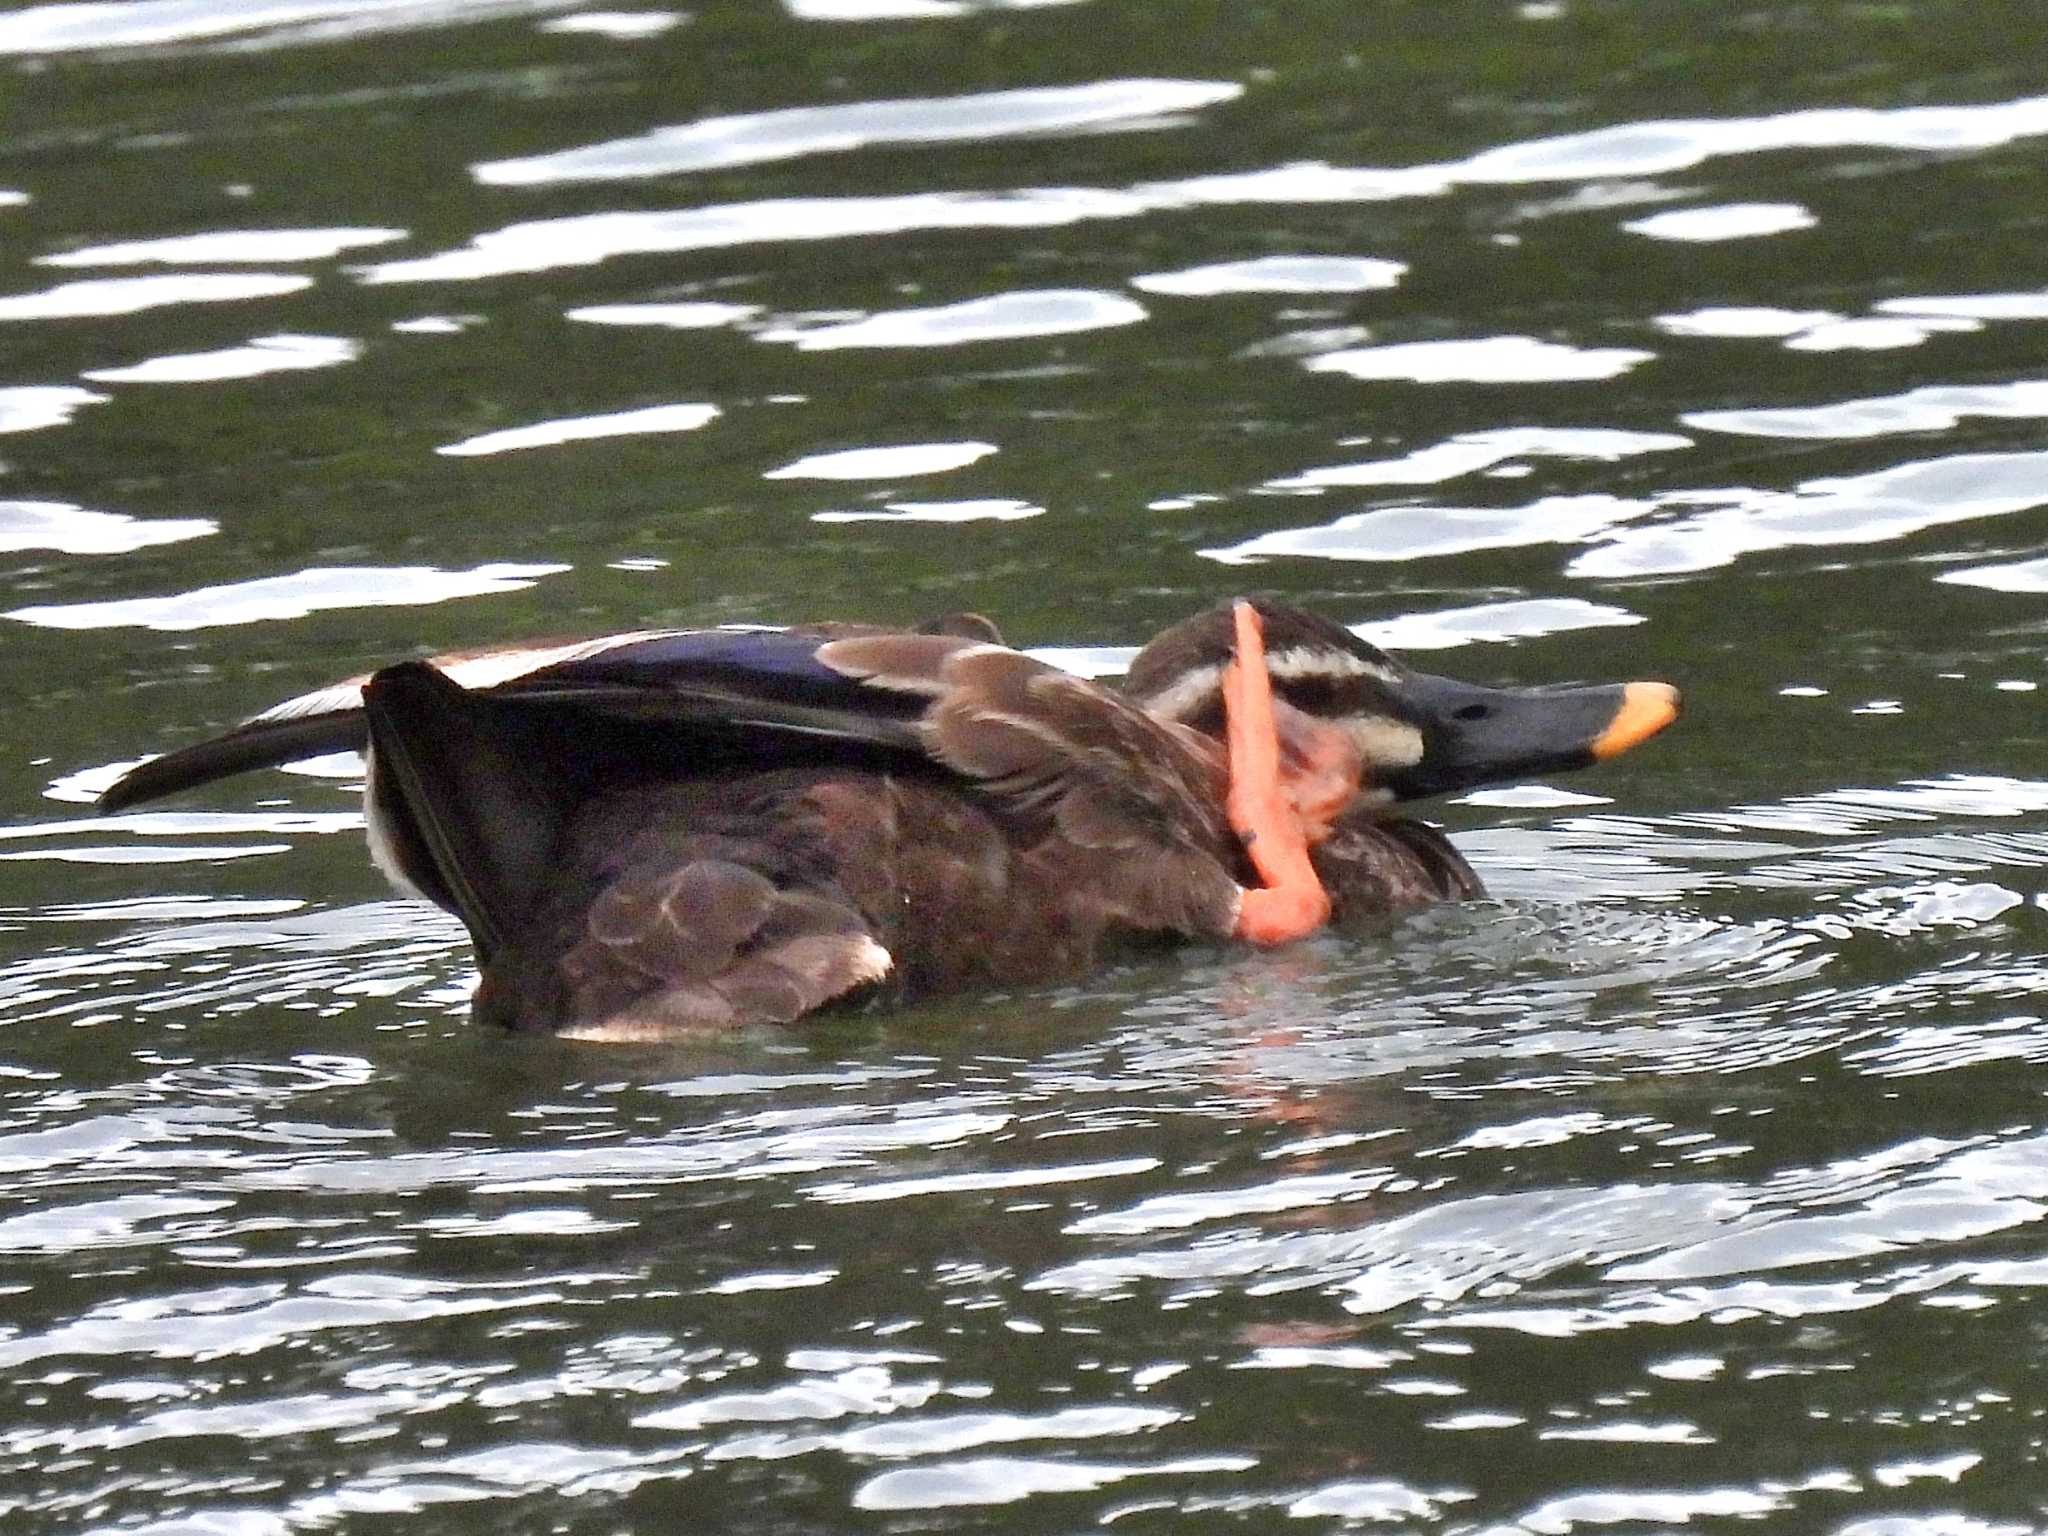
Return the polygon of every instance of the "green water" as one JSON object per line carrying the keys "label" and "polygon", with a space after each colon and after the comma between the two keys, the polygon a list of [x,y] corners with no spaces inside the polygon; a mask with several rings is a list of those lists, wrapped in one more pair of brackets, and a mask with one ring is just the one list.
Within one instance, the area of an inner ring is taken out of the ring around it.
{"label": "green water", "polygon": [[[8,1531],[254,1536],[303,1531],[1795,1531],[1971,1536],[2048,1526],[2041,1444],[2044,1254],[2042,637],[2048,581],[2047,27],[2029,8],[1980,4],[985,5],[909,0],[586,12],[543,4],[143,1],[0,12],[0,1053],[0,1516]],[[131,820],[88,818],[109,770],[386,659],[507,639],[675,623],[991,614],[1012,639],[1097,669],[1189,610],[1251,587],[1287,594],[1439,670],[1494,683],[1666,676],[1691,706],[1673,735],[1587,776],[1440,808],[1496,899],[1270,955],[1203,949],[1058,988],[648,1053],[506,1042],[467,1027],[468,948],[450,919],[391,899],[364,858],[351,765],[229,782]]]}

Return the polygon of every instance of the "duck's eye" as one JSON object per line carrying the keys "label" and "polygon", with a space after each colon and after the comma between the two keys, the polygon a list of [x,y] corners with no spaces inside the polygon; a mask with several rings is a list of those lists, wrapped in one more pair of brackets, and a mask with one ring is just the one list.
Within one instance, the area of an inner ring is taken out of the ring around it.
{"label": "duck's eye", "polygon": [[1492,711],[1488,705],[1480,703],[1472,703],[1453,711],[1453,719],[1465,722],[1472,722],[1487,718]]}

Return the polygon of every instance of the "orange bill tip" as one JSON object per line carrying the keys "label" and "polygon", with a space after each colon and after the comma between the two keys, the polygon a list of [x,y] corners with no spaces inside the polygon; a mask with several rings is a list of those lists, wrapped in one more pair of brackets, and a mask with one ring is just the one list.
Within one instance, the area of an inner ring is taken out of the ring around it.
{"label": "orange bill tip", "polygon": [[1681,696],[1676,688],[1667,683],[1638,681],[1624,685],[1622,703],[1610,723],[1593,742],[1590,749],[1594,758],[1604,760],[1624,752],[1657,734],[1676,720],[1681,712]]}

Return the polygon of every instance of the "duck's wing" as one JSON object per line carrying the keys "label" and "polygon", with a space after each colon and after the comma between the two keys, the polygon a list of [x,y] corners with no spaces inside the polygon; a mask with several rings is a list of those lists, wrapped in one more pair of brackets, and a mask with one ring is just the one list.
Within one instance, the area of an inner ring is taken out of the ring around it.
{"label": "duck's wing", "polygon": [[1094,892],[1114,920],[1143,929],[1222,935],[1230,932],[1240,892],[1234,873],[1243,856],[1225,817],[1226,765],[1218,745],[1188,728],[1156,719],[1124,695],[1002,646],[937,636],[887,635],[836,640],[818,648],[818,661],[872,685],[928,699],[916,727],[933,760],[981,786],[1030,842],[1071,871],[1074,885]]}
{"label": "duck's wing", "polygon": [[729,745],[733,766],[815,765],[857,755],[862,765],[939,771],[976,784],[1029,841],[1055,835],[1076,848],[1121,852],[1195,851],[1213,861],[1236,850],[1223,810],[1224,760],[1217,745],[1186,727],[1159,721],[1121,694],[970,632],[856,632],[695,632],[642,636],[526,672],[482,695],[511,717],[586,721],[589,733],[549,730],[533,749],[575,780],[574,757],[601,754],[607,728],[625,730],[642,765],[656,752],[681,776]]}
{"label": "duck's wing", "polygon": [[[246,772],[330,753],[364,750],[369,742],[364,692],[373,674],[362,674],[280,703],[211,738],[147,760],[133,768],[100,795],[97,807],[104,812],[117,811]],[[432,658],[429,664],[465,688],[485,692],[526,675],[603,653],[607,649],[688,631],[645,631],[595,638],[450,653]]]}
{"label": "duck's wing", "polygon": [[[918,750],[911,735],[889,723],[913,717],[926,702],[922,696],[895,699],[816,662],[818,647],[836,638],[883,633],[865,625],[823,624],[789,629],[747,628],[648,630],[592,638],[444,654],[425,663],[471,693],[580,707],[619,718],[663,719],[796,736],[867,742],[893,750]],[[130,770],[100,796],[99,809],[113,812],[248,771],[329,753],[362,750],[370,743],[364,692],[372,680],[368,673],[281,703],[208,740],[151,759]],[[920,630],[973,644],[994,640],[995,627],[977,614],[951,614]]]}
{"label": "duck's wing", "polygon": [[523,923],[545,890],[568,801],[561,778],[516,717],[508,720],[487,695],[471,693],[431,664],[411,662],[380,670],[362,690],[366,732],[372,751],[368,814],[381,858],[398,875],[465,922],[482,963],[490,960]]}

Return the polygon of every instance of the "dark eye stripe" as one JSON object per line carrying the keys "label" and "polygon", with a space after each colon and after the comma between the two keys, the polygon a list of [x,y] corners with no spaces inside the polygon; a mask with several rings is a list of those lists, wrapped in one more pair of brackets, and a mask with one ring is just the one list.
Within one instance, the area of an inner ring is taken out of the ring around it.
{"label": "dark eye stripe", "polygon": [[1306,712],[1327,718],[1357,715],[1375,715],[1406,719],[1408,715],[1395,695],[1378,679],[1356,675],[1338,678],[1305,676],[1276,680],[1275,691],[1289,703]]}

